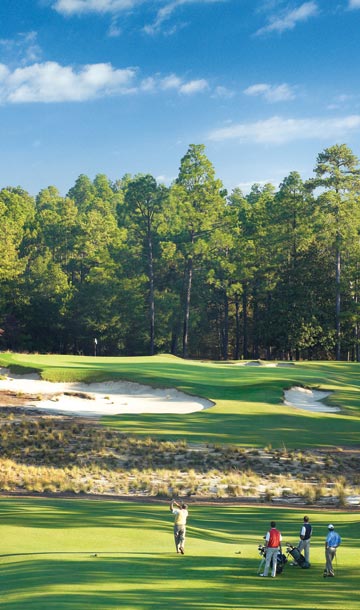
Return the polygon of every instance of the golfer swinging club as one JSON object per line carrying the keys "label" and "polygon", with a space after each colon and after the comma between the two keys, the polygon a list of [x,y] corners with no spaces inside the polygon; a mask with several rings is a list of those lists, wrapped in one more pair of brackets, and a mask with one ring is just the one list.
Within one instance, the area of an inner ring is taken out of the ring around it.
{"label": "golfer swinging club", "polygon": [[[170,504],[170,511],[175,515],[174,530],[174,537],[176,549],[176,552],[184,555],[185,538],[186,530],[186,522],[188,515],[187,505],[185,503],[179,504],[173,499]],[[178,508],[174,508],[175,505]]]}

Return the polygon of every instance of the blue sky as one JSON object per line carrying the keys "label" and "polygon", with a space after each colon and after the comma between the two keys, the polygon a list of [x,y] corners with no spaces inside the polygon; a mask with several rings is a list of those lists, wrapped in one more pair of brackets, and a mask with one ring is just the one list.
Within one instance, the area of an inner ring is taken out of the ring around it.
{"label": "blue sky", "polygon": [[305,179],[311,176],[318,152],[336,143],[346,143],[360,157],[360,46],[359,42],[360,0],[0,0],[0,187],[20,185],[34,195],[51,183],[64,195],[82,172],[92,178],[103,172],[113,181],[126,174],[149,173],[168,185],[177,176],[180,160],[191,143],[203,143],[219,177],[229,191],[237,185],[247,192],[249,184],[271,182],[277,185],[291,171],[298,170]]}

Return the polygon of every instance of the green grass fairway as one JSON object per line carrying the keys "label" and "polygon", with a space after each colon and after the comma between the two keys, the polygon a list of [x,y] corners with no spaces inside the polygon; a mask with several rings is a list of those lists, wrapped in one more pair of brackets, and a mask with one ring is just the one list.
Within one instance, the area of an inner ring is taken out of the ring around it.
{"label": "green grass fairway", "polygon": [[[360,513],[313,511],[309,513],[315,529],[311,551],[312,567],[308,571],[286,565],[283,574],[274,579],[261,579],[257,575],[260,558],[257,548],[272,518],[276,519],[285,541],[296,542],[303,515],[302,510],[261,507],[191,506],[185,556],[175,555],[172,528],[173,518],[166,504],[151,505],[102,501],[1,498],[0,503],[1,521],[0,585],[2,610],[101,610],[114,609],[135,610],[163,610],[173,606],[181,610],[224,610],[243,609],[273,610],[360,609],[360,597],[358,593],[359,565]],[[323,546],[329,520],[335,523],[344,541],[338,552],[338,564],[335,579],[323,579],[324,553]]]}
{"label": "green grass fairway", "polygon": [[[290,367],[269,368],[236,366],[229,364],[186,361],[170,356],[127,358],[78,357],[72,356],[21,355],[8,353],[0,355],[0,365],[15,367],[15,371],[37,370],[47,379],[55,381],[94,381],[124,379],[145,383],[157,387],[173,387],[190,394],[208,398],[216,403],[215,407],[205,411],[187,415],[158,414],[103,418],[103,422],[124,432],[167,439],[183,438],[190,442],[228,443],[246,446],[298,447],[353,446],[358,445],[360,436],[360,363],[320,362],[302,362]],[[333,390],[330,403],[338,405],[343,409],[341,413],[312,413],[293,409],[282,404],[283,390],[294,385]]]}

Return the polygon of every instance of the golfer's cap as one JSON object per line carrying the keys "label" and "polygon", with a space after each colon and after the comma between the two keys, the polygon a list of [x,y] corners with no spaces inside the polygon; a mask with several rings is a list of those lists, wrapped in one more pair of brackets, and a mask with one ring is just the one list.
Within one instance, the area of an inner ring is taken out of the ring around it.
{"label": "golfer's cap", "polygon": [[329,530],[333,530],[334,529],[334,525],[330,524],[329,523],[328,528]]}

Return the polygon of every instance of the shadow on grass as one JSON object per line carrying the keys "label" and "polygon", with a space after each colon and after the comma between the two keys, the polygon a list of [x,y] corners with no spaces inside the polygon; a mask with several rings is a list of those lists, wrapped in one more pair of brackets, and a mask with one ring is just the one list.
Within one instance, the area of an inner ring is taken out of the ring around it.
{"label": "shadow on grass", "polygon": [[32,610],[73,610],[118,608],[136,610],[159,610],[175,606],[182,610],[233,610],[239,608],[270,610],[277,608],[282,610],[313,608],[331,608],[345,607],[350,610],[360,607],[354,595],[354,586],[357,579],[357,570],[343,570],[341,578],[324,581],[319,570],[288,570],[275,579],[259,579],[256,574],[259,561],[251,560],[239,560],[223,557],[171,557],[154,555],[150,557],[111,557],[85,561],[80,558],[76,561],[38,559],[8,564],[2,562],[0,580],[2,592],[1,610],[22,610],[26,608]]}
{"label": "shadow on grass", "polygon": [[286,413],[279,404],[279,412],[275,413],[273,408],[268,412],[252,412],[250,406],[230,405],[186,415],[150,414],[111,416],[101,418],[102,423],[123,433],[156,438],[164,440],[174,440],[183,439],[190,443],[198,442],[214,444],[229,444],[252,447],[262,447],[271,445],[273,447],[308,447],[351,446],[358,445],[360,436],[360,419],[338,414],[314,414],[296,410],[293,414]]}
{"label": "shadow on grass", "polygon": [[[174,605],[181,610],[234,610],[239,608],[250,610],[310,610],[344,607],[348,610],[360,610],[360,602],[357,596],[358,568],[348,561],[342,565],[346,552],[354,554],[360,535],[360,516],[344,512],[331,513],[331,519],[343,537],[343,546],[339,550],[337,578],[331,581],[322,579],[323,564],[314,566],[309,570],[287,569],[276,579],[263,579],[256,577],[259,561],[257,547],[271,520],[275,519],[283,533],[283,540],[297,535],[303,516],[302,511],[273,507],[199,506],[190,504],[187,548],[184,558],[173,553],[172,518],[167,506],[146,506],[120,502],[32,499],[1,499],[2,531],[13,526],[14,546],[20,551],[22,537],[28,542],[24,552],[4,552],[0,557],[1,610],[103,610],[120,608],[124,610],[162,610]],[[317,541],[314,548],[318,557],[322,556],[329,514],[312,510],[311,517]],[[54,539],[50,534],[60,529],[62,542],[50,550],[45,549]],[[167,531],[170,552],[160,552],[166,538],[157,544],[157,537]],[[87,528],[99,528],[96,541],[88,542]],[[122,547],[119,551],[108,551],[115,538]],[[36,532],[32,545],[34,552],[29,552],[29,532]],[[70,528],[79,529],[76,535]],[[87,543],[91,548],[84,552]]]}
{"label": "shadow on grass", "polygon": [[[110,501],[94,501],[71,499],[27,499],[3,498],[0,502],[2,527],[30,528],[34,530],[63,530],[97,528],[105,532],[112,528],[121,545],[121,530],[132,530],[135,540],[131,546],[141,546],[141,536],[136,543],[137,532],[144,531],[169,534],[169,547],[172,548],[172,537],[173,517],[166,504],[159,505]],[[271,520],[275,520],[282,532],[284,542],[297,536],[302,523],[304,508],[291,510],[275,506],[246,506],[226,505],[204,506],[192,503],[190,498],[189,509],[188,532],[189,539],[198,539],[213,542],[223,542],[231,544],[250,543],[254,545],[254,551],[266,532]],[[317,539],[325,540],[329,519],[333,522],[348,546],[357,545],[360,538],[360,513],[351,514],[345,511],[333,511],[330,515],[321,509],[311,509],[311,519]],[[86,532],[80,536],[86,544]],[[99,552],[88,549],[86,553]]]}
{"label": "shadow on grass", "polygon": [[148,521],[152,527],[160,528],[169,526],[171,515],[167,508],[151,505],[137,505],[111,501],[107,502],[72,499],[48,499],[44,498],[30,499],[2,499],[0,504],[2,519],[2,524],[44,529],[48,528],[55,529],[87,528],[91,527],[102,528],[127,528],[136,530],[139,526],[143,526]]}

